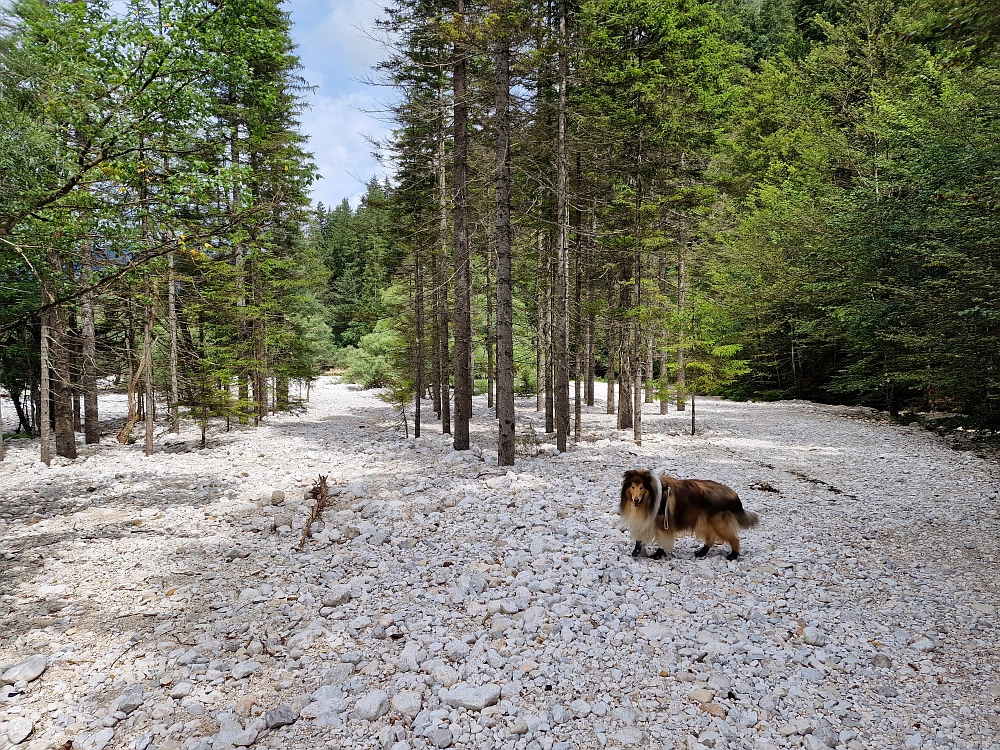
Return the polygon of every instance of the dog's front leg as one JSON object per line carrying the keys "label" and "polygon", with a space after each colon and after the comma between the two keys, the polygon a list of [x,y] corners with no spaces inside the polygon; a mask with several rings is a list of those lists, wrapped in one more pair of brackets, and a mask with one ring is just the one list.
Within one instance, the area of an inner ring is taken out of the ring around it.
{"label": "dog's front leg", "polygon": [[651,559],[656,560],[662,559],[667,556],[667,552],[661,548],[657,548],[656,552],[651,556]]}
{"label": "dog's front leg", "polygon": [[638,557],[641,555],[643,548],[643,541],[636,541],[631,554],[632,558]]}

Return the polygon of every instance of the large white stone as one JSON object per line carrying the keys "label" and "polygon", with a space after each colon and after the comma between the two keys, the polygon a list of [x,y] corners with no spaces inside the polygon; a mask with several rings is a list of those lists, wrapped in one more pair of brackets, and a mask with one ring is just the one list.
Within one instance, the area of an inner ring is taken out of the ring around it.
{"label": "large white stone", "polygon": [[381,690],[374,690],[359,698],[354,709],[358,716],[364,720],[374,720],[386,714],[389,709],[389,699],[387,693]]}
{"label": "large white stone", "polygon": [[38,678],[47,669],[47,660],[45,656],[41,654],[35,654],[13,665],[10,665],[0,676],[0,684],[13,684],[22,681],[31,682]]}
{"label": "large white stone", "polygon": [[439,696],[443,704],[456,708],[479,711],[486,707],[494,705],[499,701],[501,690],[499,685],[488,685],[481,687],[474,687],[466,685],[457,685],[454,687],[440,692]]}

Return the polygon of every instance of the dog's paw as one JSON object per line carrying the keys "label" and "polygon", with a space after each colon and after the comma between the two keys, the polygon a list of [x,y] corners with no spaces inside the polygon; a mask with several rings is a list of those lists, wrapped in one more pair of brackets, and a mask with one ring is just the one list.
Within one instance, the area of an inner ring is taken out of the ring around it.
{"label": "dog's paw", "polygon": [[661,548],[658,548],[655,553],[651,557],[652,560],[658,560],[666,557],[667,553]]}
{"label": "dog's paw", "polygon": [[707,555],[710,550],[710,548],[707,544],[695,552],[694,554],[696,558],[703,558]]}
{"label": "dog's paw", "polygon": [[732,551],[725,557],[729,561],[734,561],[738,559],[739,557],[739,553],[734,551]]}
{"label": "dog's paw", "polygon": [[631,557],[635,558],[639,557],[643,551],[643,545],[638,541],[633,548],[631,552]]}

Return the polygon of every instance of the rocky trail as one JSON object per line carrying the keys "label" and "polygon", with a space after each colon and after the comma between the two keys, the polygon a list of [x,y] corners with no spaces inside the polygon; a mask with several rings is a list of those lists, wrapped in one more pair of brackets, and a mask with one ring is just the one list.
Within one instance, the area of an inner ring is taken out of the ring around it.
{"label": "rocky trail", "polygon": [[[565,750],[591,748],[771,749],[970,748],[1000,750],[1000,641],[997,630],[1000,493],[997,467],[918,428],[889,424],[867,410],[809,404],[698,401],[699,435],[687,435],[688,416],[647,406],[645,443],[637,448],[599,405],[585,410],[584,441],[561,456],[544,439],[532,400],[519,402],[519,459],[513,472],[496,468],[492,424],[484,399],[476,397],[473,451],[456,453],[434,423],[420,440],[404,439],[392,412],[376,395],[322,379],[304,414],[277,416],[259,429],[214,430],[204,450],[195,431],[158,436],[156,455],[146,458],[140,444],[83,446],[78,461],[40,465],[37,441],[13,441],[0,468],[0,749],[222,750],[237,747],[307,750],[317,748]],[[634,559],[616,513],[621,472],[632,467],[659,468],[677,476],[713,478],[734,487],[762,523],[743,535],[744,556],[730,564],[722,547],[696,560],[694,539],[682,539],[667,560]],[[321,473],[329,477],[333,503],[299,552],[310,487]]]}

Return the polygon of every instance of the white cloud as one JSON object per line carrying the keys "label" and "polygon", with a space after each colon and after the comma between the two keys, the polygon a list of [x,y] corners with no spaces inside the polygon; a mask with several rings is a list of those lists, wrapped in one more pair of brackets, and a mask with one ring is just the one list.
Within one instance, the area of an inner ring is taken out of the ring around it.
{"label": "white cloud", "polygon": [[385,172],[371,154],[373,148],[364,136],[383,139],[390,127],[376,115],[367,114],[381,109],[376,97],[391,97],[391,92],[364,84],[371,76],[371,68],[388,54],[376,39],[375,21],[382,13],[382,0],[291,0],[288,4],[293,24],[292,35],[297,45],[304,78],[318,88],[305,99],[311,105],[301,116],[302,131],[309,136],[309,146],[322,178],[313,185],[312,201],[336,205],[346,196],[356,203],[365,182],[374,175],[384,176]]}
{"label": "white cloud", "polygon": [[366,92],[357,92],[334,97],[319,94],[313,98],[313,107],[302,114],[302,130],[309,135],[309,150],[315,154],[315,161],[322,178],[313,185],[312,197],[314,202],[322,202],[326,205],[337,205],[344,197],[351,198],[355,204],[357,197],[363,190],[363,186],[373,175],[384,176],[385,172],[372,155],[373,148],[365,137],[384,138],[388,131],[388,126],[364,112],[378,106]]}
{"label": "white cloud", "polygon": [[382,45],[376,38],[375,20],[382,14],[381,4],[372,0],[329,0],[319,3],[300,0],[292,5],[292,16],[296,26],[295,37],[300,46],[300,53],[304,59],[323,60],[323,68],[336,74],[340,77],[361,80],[367,76],[369,69],[386,55]]}

